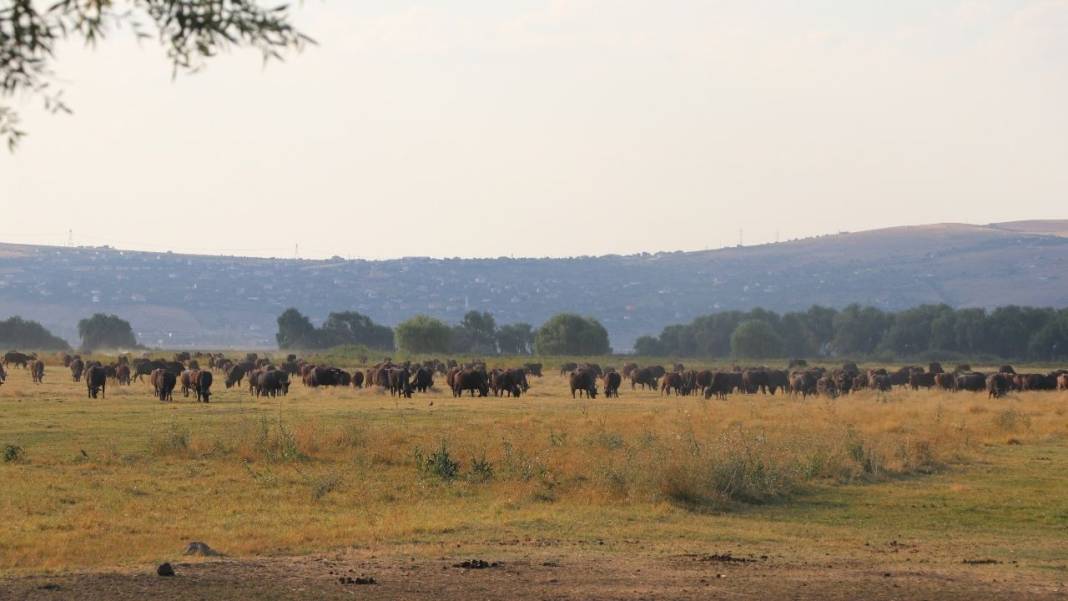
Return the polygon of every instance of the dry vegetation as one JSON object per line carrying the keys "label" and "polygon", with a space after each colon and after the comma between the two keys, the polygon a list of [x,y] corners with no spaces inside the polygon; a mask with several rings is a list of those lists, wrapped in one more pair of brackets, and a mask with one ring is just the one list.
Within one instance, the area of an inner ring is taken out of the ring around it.
{"label": "dry vegetation", "polygon": [[43,385],[36,386],[17,368],[0,391],[0,444],[7,448],[0,469],[0,570],[17,573],[138,565],[170,557],[189,540],[203,540],[233,556],[288,555],[343,548],[400,545],[492,545],[501,540],[604,541],[606,550],[679,553],[724,543],[777,547],[803,555],[881,537],[915,537],[949,553],[954,544],[988,544],[990,554],[1053,561],[1068,524],[1066,465],[1068,461],[1068,393],[1027,393],[989,401],[984,394],[898,391],[888,394],[866,392],[835,400],[733,395],[727,402],[624,391],[622,399],[572,400],[561,377],[546,374],[523,399],[454,399],[444,391],[400,401],[378,390],[310,390],[297,384],[286,398],[254,401],[243,391],[219,389],[211,405],[154,402],[146,384],[108,388],[108,399],[91,401],[59,366],[51,366]]}

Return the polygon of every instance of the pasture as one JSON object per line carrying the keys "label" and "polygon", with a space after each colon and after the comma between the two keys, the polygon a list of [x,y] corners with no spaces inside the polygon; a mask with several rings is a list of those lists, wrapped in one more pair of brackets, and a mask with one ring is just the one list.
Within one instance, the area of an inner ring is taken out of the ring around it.
{"label": "pasture", "polygon": [[[0,598],[47,598],[52,584],[79,598],[140,598],[147,592],[181,599],[239,590],[242,598],[464,598],[480,597],[631,598],[763,597],[776,591],[805,598],[1064,598],[1068,569],[1068,392],[1023,392],[989,400],[986,393],[895,390],[885,393],[867,390],[834,399],[734,394],[723,401],[623,388],[621,398],[572,399],[566,381],[547,363],[544,378],[531,378],[531,391],[519,398],[454,398],[439,377],[436,390],[407,399],[377,389],[307,388],[295,381],[286,397],[256,399],[217,380],[210,405],[176,394],[174,403],[160,403],[147,383],[108,387],[106,398],[92,400],[61,365],[49,365],[41,385],[15,367],[0,390]],[[188,559],[181,554],[189,541],[204,541],[226,557]],[[154,566],[175,561],[180,575],[161,584]],[[501,565],[480,570],[452,566],[473,557]],[[343,578],[367,573],[378,583],[356,589]]]}

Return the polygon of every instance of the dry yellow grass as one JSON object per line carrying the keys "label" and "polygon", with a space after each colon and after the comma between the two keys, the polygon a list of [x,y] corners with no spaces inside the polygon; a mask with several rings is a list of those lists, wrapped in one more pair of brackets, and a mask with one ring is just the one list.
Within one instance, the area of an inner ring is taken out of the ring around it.
{"label": "dry yellow grass", "polygon": [[[16,369],[0,391],[0,443],[20,446],[23,458],[0,465],[0,570],[70,569],[129,564],[165,558],[190,540],[203,540],[233,555],[284,554],[379,544],[487,544],[508,537],[639,542],[650,549],[677,550],[709,540],[777,541],[789,547],[834,529],[836,520],[859,520],[850,537],[885,528],[920,532],[928,528],[918,515],[889,522],[868,513],[858,499],[874,494],[891,504],[919,481],[961,501],[951,509],[952,519],[967,519],[968,507],[1008,491],[972,480],[972,466],[995,461],[1033,463],[1035,452],[1063,463],[1068,439],[1068,393],[1027,393],[995,401],[984,394],[896,391],[889,394],[866,392],[835,400],[733,395],[727,402],[663,396],[624,388],[622,399],[572,400],[561,377],[534,378],[531,393],[519,399],[453,398],[442,390],[409,400],[393,398],[379,390],[307,389],[296,383],[288,397],[255,401],[243,391],[218,389],[211,404],[156,402],[146,384],[109,388],[106,400],[90,400],[60,367],[52,367],[44,385],[32,385],[26,373]],[[966,532],[977,541],[1019,536],[1049,527],[1042,523],[1012,532],[1013,511],[1007,509]],[[1068,519],[1053,503],[1066,492],[1063,478],[1033,494],[1034,511],[1061,524]],[[815,498],[841,504],[836,517],[812,504]],[[1053,543],[1040,537],[1031,543],[1038,554]]]}

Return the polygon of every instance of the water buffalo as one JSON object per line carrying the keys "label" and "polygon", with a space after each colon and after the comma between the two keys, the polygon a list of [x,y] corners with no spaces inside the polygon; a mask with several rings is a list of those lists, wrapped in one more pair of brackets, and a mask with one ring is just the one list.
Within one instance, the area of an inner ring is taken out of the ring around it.
{"label": "water buffalo", "polygon": [[727,396],[732,390],[733,386],[731,380],[730,374],[719,371],[712,374],[709,385],[705,389],[704,395],[707,400],[714,396],[718,399],[725,400]]}
{"label": "water buffalo", "polygon": [[45,371],[45,365],[43,361],[39,359],[34,359],[30,366],[32,381],[35,383],[42,383]]}
{"label": "water buffalo", "polygon": [[120,364],[115,367],[115,379],[119,385],[129,385],[131,382],[131,371],[128,364]]}
{"label": "water buffalo", "polygon": [[365,373],[359,370],[355,370],[352,374],[351,378],[352,384],[355,388],[362,388],[364,384],[365,378]]}
{"label": "water buffalo", "polygon": [[175,372],[164,368],[157,368],[151,372],[150,379],[154,389],[156,397],[161,401],[173,401],[173,391],[177,382],[177,376]]}
{"label": "water buffalo", "polygon": [[410,380],[411,375],[409,371],[406,367],[401,367],[390,370],[389,375],[389,389],[391,396],[396,395],[411,398],[412,394],[412,388]]}
{"label": "water buffalo", "polygon": [[479,369],[475,369],[471,368],[463,369],[454,368],[455,372],[450,371],[451,379],[451,387],[455,397],[460,397],[465,390],[470,392],[472,397],[477,390],[480,397],[485,397],[489,395],[489,390],[486,373]]}
{"label": "water buffalo", "polygon": [[660,390],[662,395],[670,394],[672,391],[677,395],[682,394],[684,387],[684,383],[682,375],[676,372],[664,374],[661,384]]}
{"label": "water buffalo", "polygon": [[84,361],[80,357],[76,357],[71,360],[69,367],[74,382],[78,382],[81,380],[85,366]]}
{"label": "water buffalo", "polygon": [[495,396],[505,395],[515,397],[519,397],[522,391],[521,385],[515,376],[515,373],[511,370],[495,369],[490,374],[490,388],[493,392]]}
{"label": "water buffalo", "polygon": [[36,354],[26,354],[16,351],[8,351],[3,358],[3,366],[14,365],[25,369],[29,363],[36,358]]}
{"label": "water buffalo", "polygon": [[87,387],[88,398],[97,398],[98,392],[102,398],[106,398],[106,372],[102,366],[95,365],[85,370],[84,376]]}
{"label": "water buffalo", "polygon": [[1011,387],[1011,378],[1006,371],[989,375],[986,379],[986,389],[988,393],[988,397],[999,398],[1007,393]]}
{"label": "water buffalo", "polygon": [[412,376],[411,386],[414,390],[425,394],[434,384],[433,377],[433,370],[429,367],[424,366],[417,368]]}
{"label": "water buffalo", "polygon": [[195,374],[192,383],[197,399],[197,401],[207,403],[210,401],[211,391],[211,386],[213,382],[213,376],[210,370],[198,370]]}
{"label": "water buffalo", "polygon": [[613,371],[609,372],[606,372],[603,377],[604,381],[604,393],[606,398],[619,397],[619,388],[622,381],[622,377],[620,373]]}
{"label": "water buffalo", "polygon": [[921,372],[913,372],[910,377],[909,384],[912,390],[919,390],[920,388],[931,389],[935,384],[935,377],[937,374],[929,372],[925,373]]}
{"label": "water buffalo", "polygon": [[596,377],[593,371],[585,369],[576,369],[569,375],[569,381],[572,397],[575,398],[577,390],[580,397],[584,394],[591,399],[596,398],[597,392]]}
{"label": "water buffalo", "polygon": [[658,377],[653,374],[653,370],[650,368],[641,368],[632,371],[630,375],[632,390],[634,390],[638,384],[644,389],[648,387],[649,389],[656,390],[658,387]]}

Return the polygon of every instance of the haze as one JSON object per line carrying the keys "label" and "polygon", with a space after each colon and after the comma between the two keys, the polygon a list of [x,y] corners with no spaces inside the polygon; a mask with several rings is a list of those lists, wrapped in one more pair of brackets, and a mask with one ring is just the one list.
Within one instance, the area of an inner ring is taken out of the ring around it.
{"label": "haze", "polygon": [[1068,1],[699,1],[409,2],[330,0],[297,7],[296,22],[321,45],[264,68],[254,52],[236,52],[211,61],[203,73],[173,80],[161,48],[119,32],[95,50],[66,45],[56,64],[75,116],[49,116],[28,99],[14,99],[30,135],[15,154],[0,154],[0,241],[48,244],[86,244],[152,250],[273,256],[342,257],[451,256],[559,256],[705,248],[736,244],[741,229],[746,244],[882,226],[950,221],[980,223],[1030,218],[1064,218],[1068,177]]}

